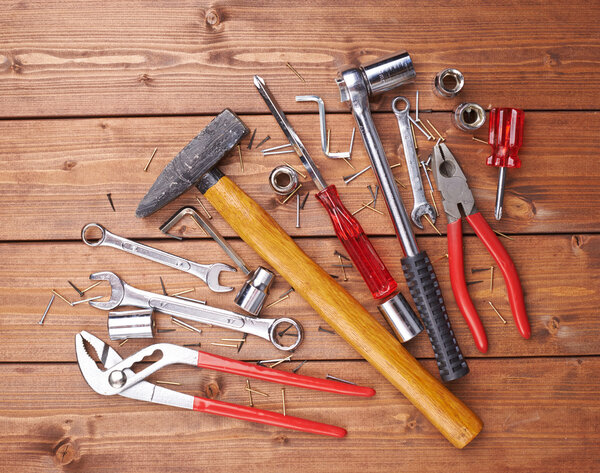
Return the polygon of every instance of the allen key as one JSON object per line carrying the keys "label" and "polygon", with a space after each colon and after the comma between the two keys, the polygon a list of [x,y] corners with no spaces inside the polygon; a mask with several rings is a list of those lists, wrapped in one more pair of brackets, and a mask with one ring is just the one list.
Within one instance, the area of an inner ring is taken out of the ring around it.
{"label": "allen key", "polygon": [[165,234],[184,217],[188,215],[193,218],[196,223],[215,241],[219,244],[219,245],[232,260],[239,269],[247,275],[251,273],[243,260],[231,246],[213,226],[207,221],[202,218],[194,207],[190,206],[185,206],[180,209],[165,222],[159,229]]}
{"label": "allen key", "polygon": [[349,151],[345,152],[331,153],[329,149],[329,141],[326,123],[326,115],[324,102],[319,96],[313,95],[305,95],[301,96],[296,96],[296,102],[316,102],[318,106],[320,125],[320,129],[321,145],[323,153],[329,158],[334,159],[351,159],[351,155],[353,147],[355,134],[355,127],[353,130],[351,138]]}

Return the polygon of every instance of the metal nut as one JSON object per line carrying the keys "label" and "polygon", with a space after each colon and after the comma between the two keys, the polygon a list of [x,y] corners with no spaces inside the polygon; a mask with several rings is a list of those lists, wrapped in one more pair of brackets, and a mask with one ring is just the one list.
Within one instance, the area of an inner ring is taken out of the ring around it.
{"label": "metal nut", "polygon": [[464,76],[459,70],[451,68],[447,68],[438,73],[435,77],[434,82],[434,90],[438,96],[446,98],[451,98],[457,95],[462,89],[464,85]]}
{"label": "metal nut", "polygon": [[454,112],[453,121],[456,127],[464,131],[473,131],[482,127],[486,120],[485,110],[479,105],[475,103],[464,103],[457,106]]}
{"label": "metal nut", "polygon": [[299,178],[297,172],[293,169],[286,165],[282,165],[273,169],[269,177],[269,182],[274,191],[278,194],[283,195],[287,195],[296,189],[299,184]]}

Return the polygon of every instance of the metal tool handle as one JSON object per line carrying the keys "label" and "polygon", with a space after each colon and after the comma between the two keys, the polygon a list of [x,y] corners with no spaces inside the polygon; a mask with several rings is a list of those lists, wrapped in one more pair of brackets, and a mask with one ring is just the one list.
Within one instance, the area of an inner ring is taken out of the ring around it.
{"label": "metal tool handle", "polygon": [[424,251],[414,256],[402,258],[402,266],[409,290],[424,323],[433,349],[440,374],[444,381],[451,381],[468,374],[469,369],[458,345],[448,317],[435,272],[426,253]]}
{"label": "metal tool handle", "polygon": [[[284,351],[294,350],[300,343],[302,339],[302,329],[298,322],[290,318],[266,319],[245,316],[231,311],[159,294],[135,288],[123,282],[125,288],[124,295],[121,305],[130,305],[138,307],[148,307],[170,315],[205,324],[215,325],[220,327],[254,335],[269,341],[277,348]],[[292,324],[296,330],[296,339],[290,346],[285,346],[279,343],[275,329],[282,324]]]}
{"label": "metal tool handle", "polygon": [[[106,246],[118,249],[164,265],[176,269],[186,272],[195,276],[207,283],[207,276],[211,265],[203,265],[149,246],[145,245],[111,233],[107,229],[96,223],[90,223],[83,227],[82,232],[82,240],[89,246]],[[100,238],[96,241],[90,240],[86,237],[86,233],[93,228],[98,229],[101,233]]]}
{"label": "metal tool handle", "polygon": [[371,162],[372,168],[380,186],[381,191],[384,196],[396,233],[407,256],[415,256],[418,252],[418,246],[410,224],[410,220],[394,179],[391,168],[388,162],[370,112],[367,96],[365,92],[364,97],[358,94],[351,94],[352,110]]}
{"label": "metal tool handle", "polygon": [[[401,242],[406,256],[402,261],[403,269],[411,295],[423,320],[431,342],[442,378],[445,382],[466,375],[469,370],[463,358],[450,325],[435,273],[425,252],[419,252],[414,234],[410,225],[409,218],[400,196],[370,112],[367,91],[363,89],[363,93],[353,92],[350,96],[353,113],[364,141],[372,166],[385,198],[397,235]],[[350,90],[349,80],[353,80],[354,90],[358,91],[362,80],[360,76],[345,75],[346,84]]]}

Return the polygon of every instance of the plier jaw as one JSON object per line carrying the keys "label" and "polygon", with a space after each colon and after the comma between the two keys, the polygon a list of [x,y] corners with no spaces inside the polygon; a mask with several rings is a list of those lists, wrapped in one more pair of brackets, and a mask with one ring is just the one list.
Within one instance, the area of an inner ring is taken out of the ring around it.
{"label": "plier jaw", "polygon": [[461,206],[466,217],[477,212],[473,195],[468,185],[466,177],[463,172],[454,156],[449,149],[444,143],[439,143],[433,148],[432,163],[432,171],[436,181],[438,188],[443,198],[443,205],[449,224],[461,219]]}

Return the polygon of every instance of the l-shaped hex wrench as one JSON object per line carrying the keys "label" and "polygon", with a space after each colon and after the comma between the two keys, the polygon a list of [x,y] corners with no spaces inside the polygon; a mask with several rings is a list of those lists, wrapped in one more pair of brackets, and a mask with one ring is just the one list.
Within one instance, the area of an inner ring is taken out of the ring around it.
{"label": "l-shaped hex wrench", "polygon": [[369,156],[375,174],[383,194],[397,235],[403,248],[405,255],[401,262],[409,290],[426,327],[435,355],[442,379],[448,381],[460,378],[468,373],[469,369],[457,343],[448,317],[435,272],[425,251],[419,251],[408,215],[399,192],[370,112],[369,95],[387,91],[412,81],[416,76],[410,56],[406,51],[376,60],[362,67],[355,67],[341,71],[337,80],[342,102],[349,102]]}

